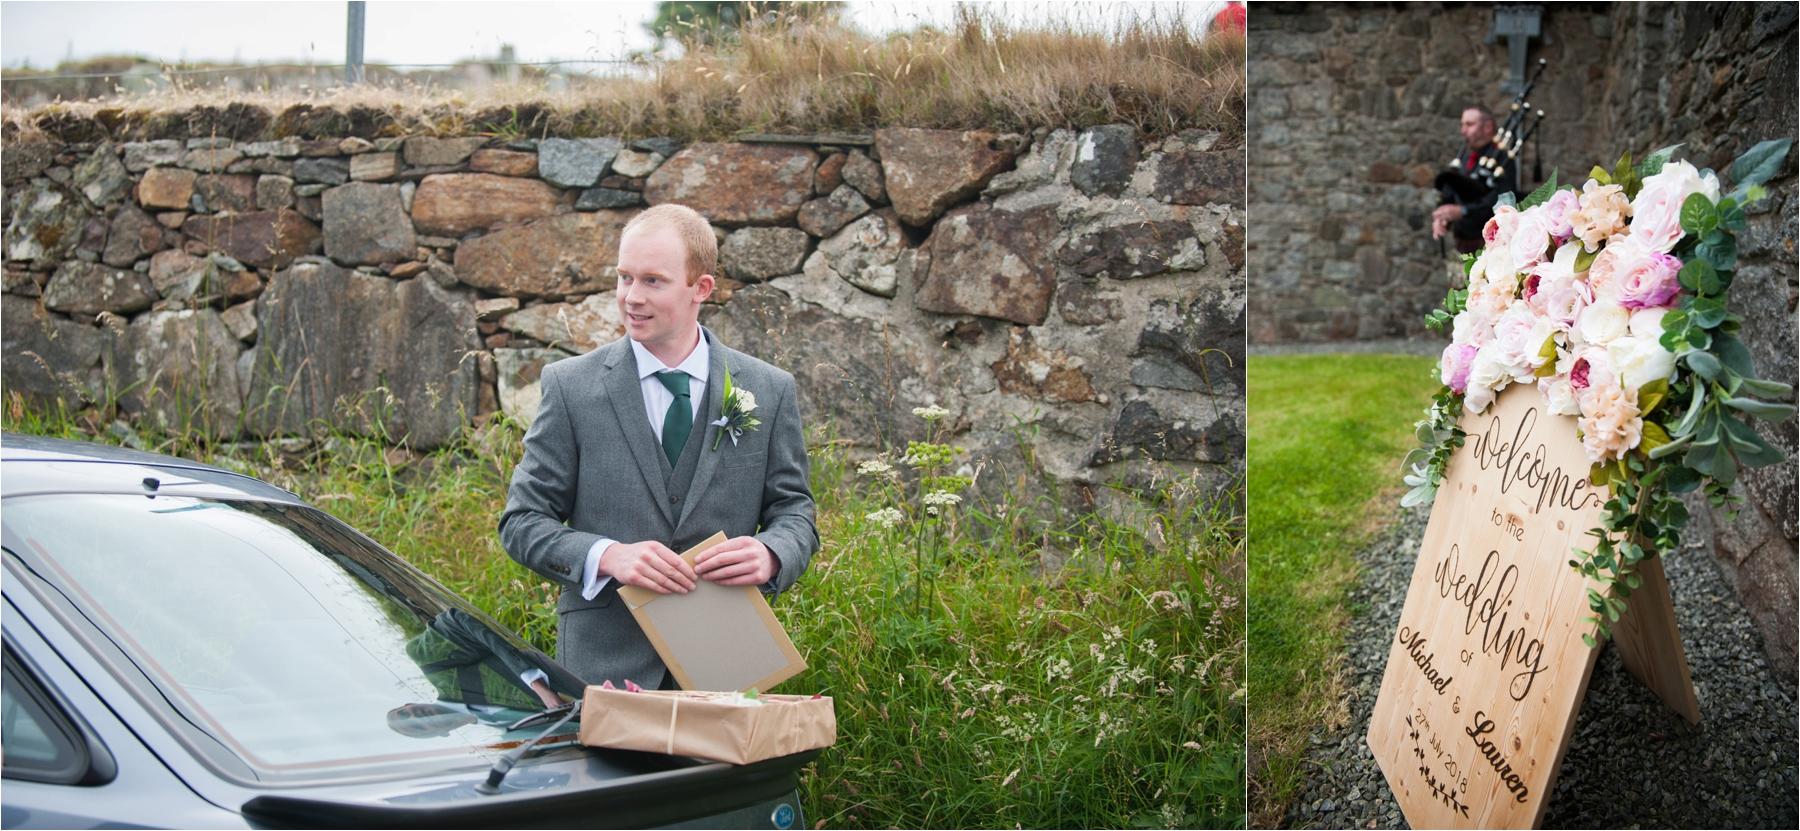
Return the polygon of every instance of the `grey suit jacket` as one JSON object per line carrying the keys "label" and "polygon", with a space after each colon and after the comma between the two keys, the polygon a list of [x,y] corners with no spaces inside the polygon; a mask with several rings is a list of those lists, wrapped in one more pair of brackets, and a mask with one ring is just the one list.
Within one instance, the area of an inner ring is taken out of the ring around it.
{"label": "grey suit jacket", "polygon": [[[581,598],[582,571],[589,548],[601,535],[624,543],[657,540],[679,553],[721,530],[729,537],[753,535],[775,553],[780,569],[763,591],[783,592],[801,576],[819,543],[793,375],[725,346],[704,328],[711,349],[705,408],[688,442],[703,441],[692,482],[686,493],[668,493],[669,464],[649,424],[630,342],[622,338],[585,355],[550,364],[542,371],[540,408],[524,439],[524,455],[514,471],[498,533],[510,557],[561,585],[557,653],[558,662],[589,683],[634,681],[648,689],[662,685],[667,670],[617,593],[618,580],[612,581],[591,601]],[[735,446],[727,434],[714,451],[723,379],[728,366],[735,385],[755,395],[761,427],[743,434]]]}

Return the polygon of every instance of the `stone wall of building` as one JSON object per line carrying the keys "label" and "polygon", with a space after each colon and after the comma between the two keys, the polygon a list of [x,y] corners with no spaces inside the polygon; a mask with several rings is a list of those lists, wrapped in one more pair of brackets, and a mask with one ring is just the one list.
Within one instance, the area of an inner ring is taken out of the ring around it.
{"label": "stone wall of building", "polygon": [[[1248,43],[1252,293],[1249,338],[1256,343],[1425,336],[1420,317],[1439,304],[1452,279],[1428,234],[1429,213],[1438,201],[1429,183],[1457,146],[1456,123],[1461,108],[1472,99],[1499,106],[1511,98],[1498,90],[1508,70],[1505,43],[1486,44],[1494,7],[1486,4],[1357,5],[1257,3]],[[1533,42],[1531,57],[1550,60],[1542,92],[1531,97],[1550,116],[1542,136],[1543,169],[1578,175],[1628,149],[1637,155],[1682,142],[1682,157],[1721,171],[1743,150],[1764,138],[1796,138],[1796,9],[1792,3],[1599,4],[1545,4],[1545,39]],[[1708,547],[1731,576],[1758,625],[1773,662],[1791,672],[1795,666],[1797,575],[1795,421],[1759,428],[1790,456],[1788,463],[1747,473],[1738,486],[1746,501],[1734,518],[1696,503],[1692,539]],[[1741,264],[1733,288],[1734,306],[1762,375],[1791,383],[1796,380],[1796,165],[1793,157],[1770,185],[1771,197],[1749,209],[1750,228],[1739,236]]]}
{"label": "stone wall of building", "polygon": [[[1248,243],[1255,278],[1249,337],[1257,343],[1401,337],[1424,333],[1422,317],[1444,299],[1456,253],[1430,238],[1430,214],[1439,202],[1431,180],[1463,149],[1457,126],[1463,109],[1478,102],[1503,115],[1513,96],[1500,90],[1509,73],[1506,43],[1485,43],[1492,26],[1492,7],[1484,4],[1322,4],[1258,3],[1248,25],[1248,140],[1251,148],[1250,195],[1255,214]],[[1613,35],[1605,5],[1580,3],[1545,6],[1546,40],[1530,52],[1550,64],[1530,99],[1548,114],[1522,172],[1529,187],[1536,154],[1541,153],[1543,174],[1584,172],[1614,148],[1586,122],[1603,91],[1605,45]]]}
{"label": "stone wall of building", "polygon": [[446,137],[233,140],[202,135],[85,143],[14,136],[5,147],[4,388],[46,406],[119,408],[126,418],[228,438],[376,431],[418,449],[443,445],[470,423],[501,413],[529,422],[542,366],[620,337],[613,271],[621,227],[645,205],[681,201],[711,218],[722,242],[719,288],[701,319],[731,345],[790,369],[799,379],[805,418],[864,449],[899,445],[924,433],[912,407],[939,404],[988,487],[1011,488],[1028,455],[1079,505],[1113,498],[1107,484],[1144,485],[1193,471],[1217,486],[1241,477],[1243,453],[1243,151],[1203,132],[1144,141],[1128,126],[1019,135],[894,128],[830,141],[680,144],[666,140]]}
{"label": "stone wall of building", "polygon": [[[1614,118],[1613,142],[1621,147],[1654,148],[1682,142],[1683,154],[1698,165],[1724,171],[1741,152],[1763,139],[1800,136],[1800,85],[1796,6],[1790,3],[1745,4],[1621,4],[1613,17],[1615,50],[1604,107]],[[1800,456],[1800,436],[1792,419],[1777,425],[1762,425],[1761,432],[1788,455],[1785,463],[1744,473],[1737,486],[1745,501],[1732,516],[1694,500],[1696,539],[1708,542],[1756,621],[1769,653],[1784,673],[1796,671],[1796,604],[1800,597],[1800,502],[1796,496],[1796,456]],[[1733,309],[1745,322],[1740,338],[1752,350],[1759,375],[1796,383],[1800,264],[1795,251],[1800,225],[1800,197],[1795,188],[1795,160],[1792,152],[1784,170],[1770,185],[1771,197],[1747,209],[1749,227],[1738,236],[1740,256],[1732,287]]]}

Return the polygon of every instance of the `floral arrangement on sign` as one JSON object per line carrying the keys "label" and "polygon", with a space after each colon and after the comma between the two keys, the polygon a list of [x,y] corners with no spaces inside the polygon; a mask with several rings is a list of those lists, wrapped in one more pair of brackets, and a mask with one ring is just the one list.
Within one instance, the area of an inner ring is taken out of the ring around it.
{"label": "floral arrangement on sign", "polygon": [[1744,207],[1767,196],[1762,184],[1781,170],[1792,142],[1777,139],[1756,144],[1730,165],[1728,193],[1715,173],[1672,158],[1679,145],[1658,151],[1634,166],[1628,152],[1611,171],[1597,165],[1581,188],[1559,187],[1555,175],[1519,205],[1501,204],[1484,229],[1485,249],[1464,259],[1467,287],[1453,290],[1425,322],[1435,332],[1450,324],[1453,339],[1440,358],[1441,387],[1417,429],[1421,446],[1408,455],[1404,507],[1432,501],[1451,455],[1465,440],[1457,422],[1462,410],[1479,415],[1510,384],[1535,384],[1551,413],[1575,417],[1595,485],[1609,488],[1601,526],[1588,532],[1598,540],[1590,550],[1576,550],[1570,566],[1597,584],[1587,596],[1602,641],[1626,609],[1626,598],[1641,582],[1632,569],[1645,559],[1678,546],[1688,515],[1679,495],[1702,488],[1714,505],[1725,505],[1739,469],[1780,462],[1782,454],[1757,434],[1747,418],[1782,420],[1794,414],[1791,386],[1755,377],[1750,352],[1736,336],[1742,322],[1726,306],[1738,253],[1734,233],[1746,227]]}

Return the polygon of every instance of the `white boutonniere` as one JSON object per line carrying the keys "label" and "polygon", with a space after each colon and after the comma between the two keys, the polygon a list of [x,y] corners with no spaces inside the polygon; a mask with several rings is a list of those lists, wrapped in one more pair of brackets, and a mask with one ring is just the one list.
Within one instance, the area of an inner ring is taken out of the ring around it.
{"label": "white boutonniere", "polygon": [[715,437],[713,450],[718,450],[722,437],[729,433],[735,447],[743,434],[760,426],[761,420],[752,414],[758,405],[752,391],[734,385],[729,368],[725,368],[723,378],[722,417],[712,422],[712,426],[723,428]]}

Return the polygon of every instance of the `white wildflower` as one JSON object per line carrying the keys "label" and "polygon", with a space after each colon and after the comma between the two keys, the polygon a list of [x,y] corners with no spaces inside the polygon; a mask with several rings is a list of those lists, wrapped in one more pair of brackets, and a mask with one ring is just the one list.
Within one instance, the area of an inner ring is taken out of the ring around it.
{"label": "white wildflower", "polygon": [[894,469],[888,464],[879,460],[869,460],[861,463],[858,467],[858,473],[866,475],[883,475],[888,474]]}
{"label": "white wildflower", "polygon": [[897,508],[887,507],[867,514],[866,519],[881,524],[884,529],[891,529],[901,522],[904,518],[902,513]]}
{"label": "white wildflower", "polygon": [[934,422],[943,418],[949,415],[949,411],[934,404],[926,407],[917,407],[912,409],[913,414],[924,419],[929,422]]}
{"label": "white wildflower", "polygon": [[1071,663],[1067,659],[1059,658],[1048,663],[1046,669],[1047,681],[1054,682],[1059,680],[1072,678],[1073,670]]}

